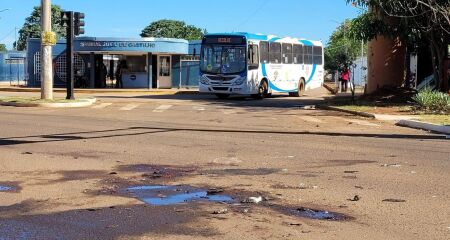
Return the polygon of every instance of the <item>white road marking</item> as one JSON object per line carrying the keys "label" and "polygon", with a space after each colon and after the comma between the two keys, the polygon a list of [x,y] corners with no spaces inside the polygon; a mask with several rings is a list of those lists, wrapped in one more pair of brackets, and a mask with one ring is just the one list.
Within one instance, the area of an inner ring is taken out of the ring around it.
{"label": "white road marking", "polygon": [[235,110],[231,109],[222,109],[222,113],[226,115],[236,114],[235,113],[237,112]]}
{"label": "white road marking", "polygon": [[164,112],[172,107],[174,105],[160,105],[159,107],[153,110],[153,112],[161,113]]}
{"label": "white road marking", "polygon": [[113,104],[111,103],[103,103],[96,105],[91,108],[95,109],[103,109]]}
{"label": "white road marking", "polygon": [[310,116],[297,116],[301,119],[308,122],[317,123],[322,123],[324,122],[320,119]]}
{"label": "white road marking", "polygon": [[121,111],[129,111],[134,109],[138,107],[140,104],[127,104],[127,105],[119,109]]}
{"label": "white road marking", "polygon": [[193,109],[197,111],[205,111],[205,107],[201,106],[193,106]]}

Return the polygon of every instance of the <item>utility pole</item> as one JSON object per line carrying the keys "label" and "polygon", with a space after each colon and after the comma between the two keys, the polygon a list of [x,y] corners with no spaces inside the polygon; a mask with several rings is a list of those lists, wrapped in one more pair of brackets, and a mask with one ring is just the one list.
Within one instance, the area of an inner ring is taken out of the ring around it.
{"label": "utility pole", "polygon": [[41,40],[41,99],[52,100],[53,98],[53,71],[52,60],[53,62],[52,53],[52,47],[56,42],[56,35],[52,32],[51,9],[51,4],[50,0],[41,0],[41,23],[42,27]]}

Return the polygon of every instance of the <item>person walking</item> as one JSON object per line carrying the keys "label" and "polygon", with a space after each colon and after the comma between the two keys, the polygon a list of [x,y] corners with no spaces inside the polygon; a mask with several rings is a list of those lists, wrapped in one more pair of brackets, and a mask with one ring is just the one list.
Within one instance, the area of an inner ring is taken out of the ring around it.
{"label": "person walking", "polygon": [[344,67],[341,73],[341,86],[342,92],[347,92],[348,88],[348,84],[350,80],[350,69],[349,71],[348,67]]}

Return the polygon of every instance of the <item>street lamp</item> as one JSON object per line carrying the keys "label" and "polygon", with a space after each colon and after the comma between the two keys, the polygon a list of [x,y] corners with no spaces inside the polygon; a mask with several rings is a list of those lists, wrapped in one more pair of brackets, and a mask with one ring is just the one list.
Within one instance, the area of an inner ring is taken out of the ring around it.
{"label": "street lamp", "polygon": [[[7,9],[0,10],[0,13],[3,12],[11,10],[12,9],[7,8]],[[1,20],[1,16],[0,18]]]}

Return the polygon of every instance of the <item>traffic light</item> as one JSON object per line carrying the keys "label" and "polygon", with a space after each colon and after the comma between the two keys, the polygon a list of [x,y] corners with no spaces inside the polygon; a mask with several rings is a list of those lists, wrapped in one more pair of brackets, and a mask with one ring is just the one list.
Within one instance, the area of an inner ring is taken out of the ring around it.
{"label": "traffic light", "polygon": [[85,15],[84,13],[76,12],[74,14],[74,35],[77,36],[81,35],[85,33],[84,26],[85,26],[84,17],[85,19]]}

